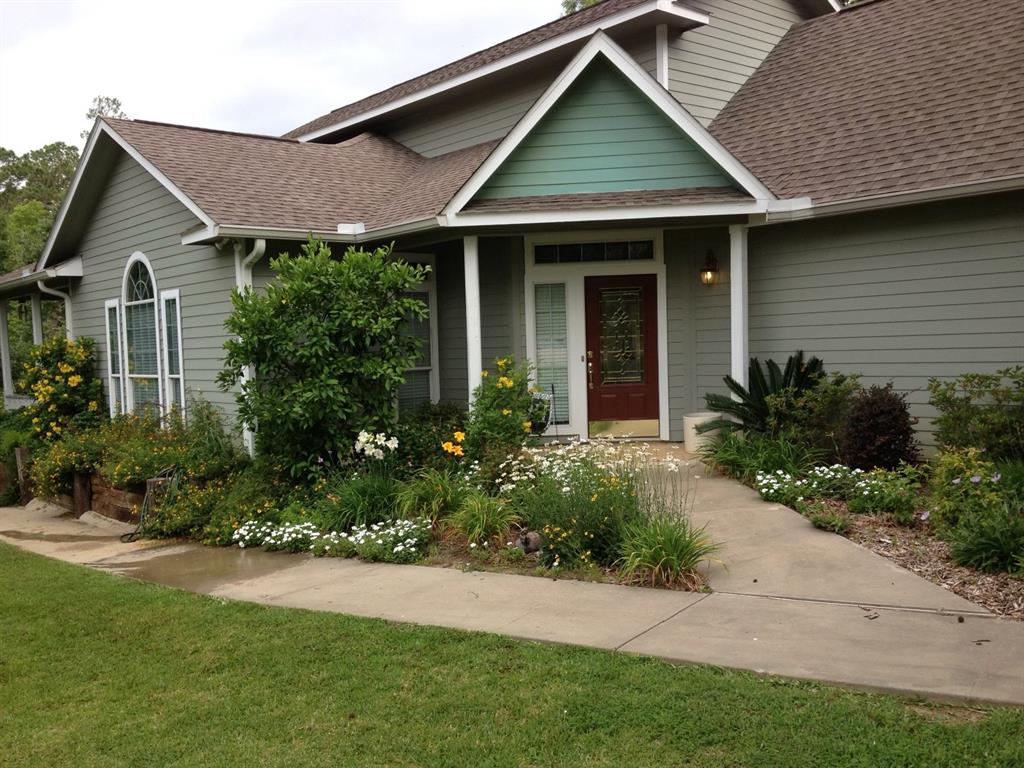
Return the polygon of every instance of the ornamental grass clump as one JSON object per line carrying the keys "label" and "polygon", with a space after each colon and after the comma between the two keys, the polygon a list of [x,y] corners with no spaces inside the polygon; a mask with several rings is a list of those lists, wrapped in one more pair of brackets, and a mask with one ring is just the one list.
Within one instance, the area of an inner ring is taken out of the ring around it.
{"label": "ornamental grass clump", "polygon": [[654,587],[665,587],[697,590],[705,584],[706,576],[700,569],[718,561],[714,556],[721,547],[711,539],[704,526],[696,527],[686,518],[660,516],[630,522],[624,525],[620,548],[621,556],[616,562],[621,580],[627,583],[642,584]]}
{"label": "ornamental grass clump", "polygon": [[478,490],[472,490],[466,494],[458,508],[447,520],[448,526],[463,537],[472,545],[486,545],[501,538],[507,538],[508,531],[520,522],[519,516],[505,500],[494,497]]}
{"label": "ornamental grass clump", "polygon": [[425,468],[400,485],[395,495],[395,505],[399,516],[407,519],[419,517],[425,517],[436,523],[440,519],[450,515],[460,507],[468,491],[468,486],[464,477],[451,469]]}

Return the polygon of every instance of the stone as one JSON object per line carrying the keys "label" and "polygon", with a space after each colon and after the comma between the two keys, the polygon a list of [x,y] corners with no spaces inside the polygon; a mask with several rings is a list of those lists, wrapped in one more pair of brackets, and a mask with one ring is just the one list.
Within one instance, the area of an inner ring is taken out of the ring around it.
{"label": "stone", "polygon": [[535,531],[529,531],[520,535],[517,542],[517,546],[524,551],[525,554],[533,554],[540,550],[542,540],[540,534]]}

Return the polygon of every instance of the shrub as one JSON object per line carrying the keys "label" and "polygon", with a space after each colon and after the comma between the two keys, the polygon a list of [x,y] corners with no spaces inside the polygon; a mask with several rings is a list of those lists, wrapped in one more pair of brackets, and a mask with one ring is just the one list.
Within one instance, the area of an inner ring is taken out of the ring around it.
{"label": "shrub", "polygon": [[216,406],[201,398],[193,397],[189,399],[187,417],[180,434],[181,450],[179,456],[180,467],[188,478],[202,480],[226,476],[240,469],[250,461],[242,445],[240,434],[235,430],[227,430],[222,413]]}
{"label": "shrub", "polygon": [[967,373],[952,381],[933,379],[929,382],[930,402],[940,412],[935,421],[938,441],[944,446],[958,448],[975,447],[983,450],[993,459],[1013,458],[1024,459],[1024,366],[1020,365],[1001,370],[993,374]]}
{"label": "shrub", "polygon": [[893,471],[878,469],[864,475],[856,482],[848,498],[848,509],[854,513],[877,514],[888,513],[898,522],[907,525],[914,522],[918,504],[918,492],[920,481],[920,473],[912,467],[906,466],[899,470]]}
{"label": "shrub", "polygon": [[448,519],[448,524],[456,531],[462,535],[472,544],[486,544],[493,541],[499,536],[508,532],[511,527],[519,523],[519,517],[506,501],[497,498],[475,489],[467,494],[458,508]]}
{"label": "shrub", "polygon": [[201,531],[202,541],[207,544],[221,546],[231,544],[234,531],[250,520],[280,521],[281,510],[288,507],[294,493],[294,488],[282,479],[283,468],[264,458],[258,458],[255,462],[229,477],[208,482],[205,486],[197,485],[186,486],[186,492],[182,497],[165,497],[156,512],[160,516],[179,498],[186,500],[195,488],[204,488],[213,496],[214,501],[209,508],[209,517]]}
{"label": "shrub", "polygon": [[746,388],[730,376],[723,377],[725,384],[735,397],[709,392],[705,397],[708,409],[723,414],[726,418],[715,420],[702,426],[701,431],[708,431],[714,429],[733,430],[740,424],[744,430],[756,432],[767,432],[769,428],[770,407],[768,397],[788,389],[795,394],[816,387],[824,373],[821,360],[814,356],[805,362],[802,350],[788,358],[784,371],[772,359],[766,360],[767,376],[757,358],[751,359],[748,371],[749,384]]}
{"label": "shrub", "polygon": [[56,498],[59,494],[71,493],[73,476],[76,472],[90,474],[94,472],[102,460],[102,444],[99,438],[100,433],[97,429],[65,432],[63,439],[43,445],[35,451],[30,471],[35,494],[42,498]]}
{"label": "shrub", "polygon": [[70,429],[85,429],[98,425],[101,419],[102,384],[95,374],[94,341],[85,337],[72,341],[62,336],[54,336],[32,349],[20,387],[32,395],[34,402],[26,409],[37,437],[50,443]]}
{"label": "shrub", "polygon": [[161,502],[148,512],[141,521],[142,532],[147,536],[158,538],[165,537],[188,537],[201,535],[215,516],[219,506],[225,504],[225,480],[221,479],[204,485],[188,483],[179,475],[171,479]]}
{"label": "shrub", "polygon": [[474,392],[474,398],[466,426],[465,450],[470,459],[479,463],[483,477],[492,480],[496,477],[498,468],[508,457],[518,455],[537,426],[547,417],[543,411],[547,404],[534,398],[529,382],[530,368],[529,364],[516,364],[511,357],[495,360],[497,373],[493,376],[484,370],[481,383]]}
{"label": "shrub", "polygon": [[977,447],[943,451],[937,456],[934,462],[930,486],[932,497],[932,519],[939,528],[950,531],[956,527],[962,517],[981,515],[994,508],[1000,503],[999,483],[1000,478],[994,464],[983,458]]}
{"label": "shrub", "polygon": [[877,468],[894,469],[904,463],[915,463],[919,457],[913,430],[916,419],[910,416],[905,394],[895,392],[891,383],[883,387],[873,386],[856,394],[850,406],[845,426],[840,435],[840,452],[845,464],[866,470]]}
{"label": "shrub", "polygon": [[986,509],[975,509],[961,516],[951,538],[951,552],[954,560],[960,564],[974,567],[984,571],[1013,571],[1024,558],[1024,510],[1019,505],[1004,501]]}
{"label": "shrub", "polygon": [[397,491],[395,500],[398,515],[406,519],[425,517],[434,522],[452,513],[459,508],[466,493],[466,483],[462,477],[449,469],[441,470],[430,468],[421,471],[412,478],[401,484]]}
{"label": "shrub", "polygon": [[790,442],[820,450],[827,461],[835,462],[839,455],[838,441],[854,397],[860,389],[858,377],[839,374],[820,377],[815,385],[804,389],[786,388],[767,396],[768,414],[767,424],[769,432]]}
{"label": "shrub", "polygon": [[421,468],[446,469],[450,464],[450,457],[439,449],[443,442],[451,440],[454,433],[464,428],[467,418],[467,410],[456,404],[426,404],[410,414],[401,416],[396,430],[399,446],[397,459],[404,472],[415,472]]}
{"label": "shrub", "polygon": [[620,549],[621,555],[617,562],[621,579],[627,582],[648,584],[652,586],[679,587],[692,590],[700,587],[705,581],[698,568],[707,563],[717,562],[712,556],[720,550],[720,545],[713,542],[704,527],[696,527],[686,518],[660,516],[631,522],[625,524]]}
{"label": "shrub", "polygon": [[[233,295],[234,310],[224,325],[231,337],[226,343],[226,364],[218,379],[225,390],[242,384],[237,397],[241,420],[257,432],[260,451],[280,457],[293,476],[317,475],[322,462],[335,463],[348,456],[357,433],[360,429],[382,430],[394,422],[394,402],[407,370],[417,359],[419,340],[406,332],[409,318],[425,318],[427,307],[408,293],[425,278],[427,269],[391,258],[390,248],[380,248],[371,253],[350,248],[340,260],[334,260],[326,243],[310,238],[297,258],[284,254],[270,262],[276,275],[263,294],[251,290]],[[255,377],[246,378],[249,369],[256,369]]]}
{"label": "shrub", "polygon": [[996,474],[999,478],[998,482],[1001,495],[1007,500],[1018,504],[1024,507],[1024,459],[1008,460],[996,462]]}
{"label": "shrub", "polygon": [[822,456],[821,451],[794,443],[783,437],[777,437],[750,432],[744,433],[734,431],[724,433],[714,438],[702,453],[702,458],[708,465],[748,484],[755,481],[759,473],[768,474],[780,471],[798,477],[809,471],[818,463]]}

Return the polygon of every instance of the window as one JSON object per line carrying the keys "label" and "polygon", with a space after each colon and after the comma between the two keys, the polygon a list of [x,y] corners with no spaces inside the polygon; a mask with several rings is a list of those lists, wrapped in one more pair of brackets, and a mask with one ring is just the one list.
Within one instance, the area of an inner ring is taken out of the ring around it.
{"label": "window", "polygon": [[[428,316],[421,320],[409,317],[407,332],[420,340],[420,355],[415,365],[406,371],[405,381],[399,389],[398,398],[398,413],[407,413],[415,410],[424,404],[437,401],[439,397],[439,381],[436,360],[437,341],[436,314],[436,299],[433,272],[429,272],[424,281],[418,288],[406,295],[423,301],[428,309]],[[418,260],[409,263],[425,263]]]}
{"label": "window", "polygon": [[551,397],[551,424],[567,424],[569,420],[567,320],[566,307],[566,285],[562,283],[550,284],[538,284],[534,286],[536,339],[536,383],[543,393]]}
{"label": "window", "polygon": [[107,337],[108,383],[111,415],[126,413],[157,406],[162,412],[175,408],[184,411],[185,404],[179,292],[175,290],[158,293],[152,269],[144,254],[136,252],[129,260],[124,273],[121,299],[108,300],[105,304],[105,320]]}
{"label": "window", "polygon": [[539,264],[555,264],[589,262],[642,260],[654,260],[654,243],[650,240],[633,241],[539,244],[534,247],[534,263]]}

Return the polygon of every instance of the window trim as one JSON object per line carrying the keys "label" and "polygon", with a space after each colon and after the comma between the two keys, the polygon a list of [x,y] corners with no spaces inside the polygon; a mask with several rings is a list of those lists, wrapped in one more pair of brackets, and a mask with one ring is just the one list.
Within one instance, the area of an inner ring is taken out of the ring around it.
{"label": "window trim", "polygon": [[[159,293],[160,307],[160,316],[162,328],[162,345],[161,356],[163,363],[165,391],[169,393],[172,385],[171,378],[176,378],[179,395],[179,410],[181,418],[185,419],[187,404],[185,394],[185,386],[180,288],[163,290]],[[167,309],[166,305],[168,300],[175,300],[175,315],[173,319],[177,330],[177,350],[178,374],[171,374],[169,355],[168,330],[171,319],[167,317]],[[161,402],[161,407],[168,413],[173,405],[169,402],[165,403]]]}
{"label": "window trim", "polygon": [[415,366],[405,369],[406,372],[429,371],[429,379],[430,401],[435,404],[440,401],[440,364],[438,358],[439,343],[436,257],[432,254],[407,254],[397,253],[393,255],[412,265],[428,266],[430,269],[429,278],[410,289],[409,293],[427,293],[431,366]]}
{"label": "window trim", "polygon": [[[107,354],[107,375],[108,389],[112,395],[114,391],[116,377],[116,384],[119,397],[117,401],[123,410],[125,394],[124,373],[124,366],[125,360],[123,352],[122,313],[120,299],[109,299],[104,302],[104,318],[106,334]],[[110,347],[111,336],[110,315],[110,309],[115,309],[115,334],[114,339],[117,344],[117,352],[119,364],[119,372],[114,374],[112,363],[113,359]],[[109,400],[109,413],[112,418],[120,414],[115,405],[115,399],[110,395]]]}
{"label": "window trim", "polygon": [[[161,327],[161,315],[159,303],[160,294],[152,265],[144,253],[136,250],[128,259],[122,276],[121,293],[122,306],[120,313],[124,318],[122,344],[125,354],[123,358],[123,367],[125,379],[125,397],[123,401],[126,413],[135,412],[134,394],[131,379],[157,379],[157,404],[164,411],[164,397],[162,355],[160,349]],[[127,353],[127,307],[144,304],[151,300],[128,302],[127,297],[127,279],[132,266],[140,262],[146,267],[153,287],[154,323],[154,339],[156,346],[156,374],[132,374]]]}

